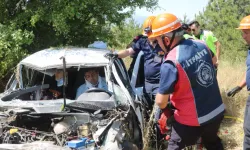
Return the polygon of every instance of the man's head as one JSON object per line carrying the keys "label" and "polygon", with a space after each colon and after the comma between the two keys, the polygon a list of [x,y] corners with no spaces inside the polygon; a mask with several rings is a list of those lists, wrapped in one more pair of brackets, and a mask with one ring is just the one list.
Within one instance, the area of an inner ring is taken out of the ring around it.
{"label": "man's head", "polygon": [[167,13],[165,13],[157,16],[154,20],[152,24],[152,34],[148,37],[151,38],[156,38],[157,41],[161,48],[166,52],[170,51],[183,37],[184,32],[182,28],[182,26],[179,20],[175,15]]}
{"label": "man's head", "polygon": [[198,21],[193,21],[189,23],[189,27],[190,27],[192,33],[196,36],[198,36],[201,32],[201,30],[200,25]]}
{"label": "man's head", "polygon": [[186,23],[182,24],[182,28],[185,32],[187,34],[191,35],[191,29],[188,24],[184,24]]}
{"label": "man's head", "polygon": [[145,36],[147,36],[151,35],[152,31],[152,24],[153,20],[157,17],[153,16],[149,16],[144,22],[143,25],[143,29],[142,34]]}
{"label": "man's head", "polygon": [[90,68],[86,69],[86,70],[84,74],[84,76],[85,80],[86,80],[92,84],[93,85],[94,85],[98,84],[98,80],[99,74],[98,70],[94,68]]}
{"label": "man's head", "polygon": [[250,46],[250,15],[245,17],[241,20],[240,25],[237,29],[243,30],[242,31],[242,36],[249,46]]}
{"label": "man's head", "polygon": [[[58,87],[63,86],[63,70],[61,69],[57,69],[55,73],[55,80],[57,81],[57,85]],[[67,71],[65,74],[66,78],[65,85],[67,85]]]}

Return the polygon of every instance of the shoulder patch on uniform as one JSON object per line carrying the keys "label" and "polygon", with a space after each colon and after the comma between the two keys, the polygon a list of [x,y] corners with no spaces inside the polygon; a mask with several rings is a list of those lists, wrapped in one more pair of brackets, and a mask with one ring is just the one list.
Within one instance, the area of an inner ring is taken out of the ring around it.
{"label": "shoulder patch on uniform", "polygon": [[133,39],[137,39],[138,40],[144,36],[142,35],[138,35]]}
{"label": "shoulder patch on uniform", "polygon": [[143,35],[139,35],[135,37],[134,36],[133,42],[135,43],[143,37]]}

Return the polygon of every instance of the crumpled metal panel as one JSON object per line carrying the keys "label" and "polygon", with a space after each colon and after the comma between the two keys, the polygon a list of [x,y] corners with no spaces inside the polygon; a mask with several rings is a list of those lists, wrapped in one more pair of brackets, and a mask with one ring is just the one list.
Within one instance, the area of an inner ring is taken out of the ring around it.
{"label": "crumpled metal panel", "polygon": [[37,70],[44,70],[54,68],[62,67],[62,62],[61,57],[64,56],[66,60],[66,67],[77,66],[81,65],[82,66],[100,66],[107,65],[109,61],[108,59],[103,56],[110,51],[104,49],[100,49],[82,48],[70,47],[66,47],[64,48],[52,48],[39,51],[29,56],[22,60],[19,64],[24,65],[30,68],[33,68]]}
{"label": "crumpled metal panel", "polygon": [[53,142],[43,141],[35,141],[37,142],[22,144],[0,144],[0,150],[71,150],[70,148],[66,147],[62,147],[54,145],[53,146]]}
{"label": "crumpled metal panel", "polygon": [[[24,101],[17,99],[14,100],[6,102],[4,102],[0,100],[0,105],[1,107],[10,108],[17,108],[15,107],[22,108],[32,108],[38,113],[44,113],[57,112],[61,112],[61,108],[63,104],[63,99],[52,100],[40,101]],[[67,104],[74,102],[74,100],[65,99]]]}
{"label": "crumpled metal panel", "polygon": [[121,145],[118,141],[117,139],[116,141],[116,136],[117,136],[120,130],[121,122],[122,121],[114,121],[106,136],[106,138],[105,142],[104,147],[100,148],[103,150],[122,150],[122,146]]}

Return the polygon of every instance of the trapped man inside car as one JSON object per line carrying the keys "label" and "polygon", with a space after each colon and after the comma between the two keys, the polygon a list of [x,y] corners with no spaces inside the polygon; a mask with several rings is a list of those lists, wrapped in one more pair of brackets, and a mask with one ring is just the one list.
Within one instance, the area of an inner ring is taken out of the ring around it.
{"label": "trapped man inside car", "polygon": [[[63,85],[64,81],[63,76],[63,70],[61,69],[56,69],[56,71],[54,75],[54,78],[56,82],[56,86],[52,84],[53,85],[49,85],[52,86],[47,90],[49,91],[45,90],[41,93],[39,92],[36,94],[41,94],[43,95],[39,95],[42,97],[38,99],[44,100],[53,99],[63,98]],[[66,72],[66,76],[65,80],[66,78],[65,84],[67,90],[68,78],[68,72]],[[72,99],[72,97],[67,94],[67,98]]]}
{"label": "trapped man inside car", "polygon": [[108,90],[108,88],[104,77],[99,76],[99,71],[97,69],[93,68],[87,68],[84,74],[85,82],[85,83],[80,86],[77,90],[76,97],[76,99],[83,93],[87,90],[93,88],[100,88],[106,90]]}

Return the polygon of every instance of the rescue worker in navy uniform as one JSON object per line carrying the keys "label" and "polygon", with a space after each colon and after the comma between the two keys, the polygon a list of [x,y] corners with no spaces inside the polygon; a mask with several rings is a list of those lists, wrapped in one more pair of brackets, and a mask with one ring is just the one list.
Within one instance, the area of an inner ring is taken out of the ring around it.
{"label": "rescue worker in navy uniform", "polygon": [[[242,32],[242,36],[247,43],[249,47],[248,50],[248,54],[246,62],[247,68],[246,74],[244,78],[239,85],[234,88],[227,93],[227,95],[232,97],[237,93],[242,90],[243,87],[247,86],[247,90],[250,91],[250,53],[250,15],[245,17],[241,20],[240,25],[237,29],[240,29]],[[246,104],[244,120],[244,126],[243,124],[244,132],[244,138],[243,149],[246,150],[250,150],[250,96],[249,96]]]}
{"label": "rescue worker in navy uniform", "polygon": [[162,63],[164,52],[160,47],[155,41],[153,38],[151,39],[146,38],[151,34],[151,24],[155,16],[150,16],[144,21],[143,28],[143,36],[136,40],[131,46],[131,47],[125,50],[120,51],[117,53],[108,53],[107,55],[110,57],[116,58],[114,57],[124,58],[131,55],[136,55],[141,51],[143,51],[144,55],[144,74],[145,78],[144,93],[148,95],[150,98],[149,105],[149,109],[152,109],[154,102],[154,98],[157,92],[159,87],[160,73],[160,67]]}
{"label": "rescue worker in navy uniform", "polygon": [[[216,62],[216,57],[213,57],[212,53],[204,43],[199,41],[184,39],[183,35],[184,33],[180,22],[176,16],[168,13],[157,15],[152,24],[152,33],[148,38],[155,38],[162,49],[168,53],[165,56],[163,64],[161,66],[160,74],[161,74],[159,90],[156,96],[155,102],[163,112],[158,122],[162,133],[163,134],[167,132],[169,128],[169,118],[173,119],[171,124],[172,128],[168,145],[168,150],[178,150],[195,144],[197,140],[201,137],[204,145],[207,150],[222,150],[223,146],[220,139],[217,134],[219,128],[224,114],[225,108],[220,93],[217,80],[215,76],[215,70],[213,66]],[[168,106],[169,98],[171,103],[175,108],[173,114]]]}
{"label": "rescue worker in navy uniform", "polygon": [[[131,80],[132,76],[132,75],[134,67],[138,54],[139,53],[135,53],[129,56],[133,59],[132,60],[130,64],[130,68],[129,66],[128,73]],[[139,35],[133,38],[135,39],[131,40],[133,41],[127,45],[126,49],[128,49],[137,43],[137,41],[141,39],[142,38],[147,39],[147,36],[145,36],[142,34]],[[144,74],[140,74],[139,79],[137,79],[137,82],[141,83],[143,82],[144,84]],[[144,72],[144,63],[141,63],[139,64],[143,66],[140,66],[139,69],[140,69],[139,72]],[[143,56],[142,57],[144,60]]]}

